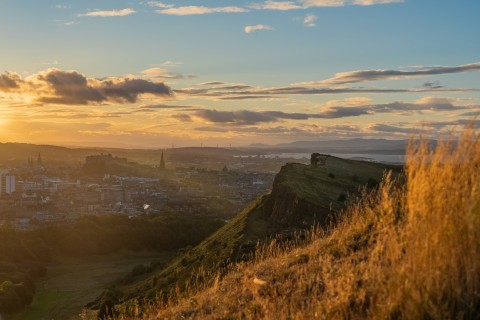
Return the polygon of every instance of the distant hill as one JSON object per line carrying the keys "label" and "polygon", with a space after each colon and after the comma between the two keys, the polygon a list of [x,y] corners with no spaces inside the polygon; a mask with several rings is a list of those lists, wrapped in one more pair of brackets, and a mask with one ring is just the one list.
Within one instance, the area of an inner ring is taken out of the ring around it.
{"label": "distant hill", "polygon": [[212,159],[223,159],[238,155],[245,155],[244,151],[233,149],[206,147],[192,147],[163,149],[132,149],[110,148],[75,148],[47,145],[40,145],[21,143],[0,143],[0,164],[10,164],[27,163],[30,157],[36,163],[39,153],[43,162],[47,163],[66,162],[83,163],[87,156],[101,154],[111,154],[116,157],[122,158],[126,158],[130,161],[153,165],[159,163],[163,151],[168,161],[180,161],[205,158]]}
{"label": "distant hill", "polygon": [[251,204],[227,224],[199,245],[178,255],[170,264],[143,275],[130,282],[120,281],[115,284],[90,306],[98,307],[119,303],[127,310],[132,299],[139,301],[153,299],[160,296],[166,299],[177,286],[182,291],[187,287],[192,288],[197,283],[205,283],[212,280],[221,270],[232,262],[240,261],[251,258],[258,241],[266,241],[274,237],[289,238],[295,231],[307,229],[315,223],[325,226],[327,222],[334,219],[334,215],[358,194],[359,187],[368,184],[374,188],[386,170],[392,170],[396,173],[400,173],[401,167],[368,162],[347,160],[329,156],[326,165],[314,167],[309,165],[290,163],[284,166],[276,176],[271,194],[262,196]]}
{"label": "distant hill", "polygon": [[289,143],[285,143],[273,145],[257,144],[253,144],[245,148],[249,150],[271,150],[281,152],[312,152],[335,153],[365,153],[388,154],[405,154],[405,150],[409,140],[397,140],[375,139],[350,139],[348,140],[313,141],[298,141]]}

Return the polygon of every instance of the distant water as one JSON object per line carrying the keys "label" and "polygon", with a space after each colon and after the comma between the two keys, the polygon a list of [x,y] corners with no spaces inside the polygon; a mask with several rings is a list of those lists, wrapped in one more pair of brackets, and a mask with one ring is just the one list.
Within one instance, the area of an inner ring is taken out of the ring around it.
{"label": "distant water", "polygon": [[[405,163],[405,155],[400,155],[378,154],[364,154],[342,153],[329,153],[329,155],[341,158],[347,159],[351,159],[369,161],[387,163]],[[266,154],[265,157],[268,158],[285,158],[304,159],[302,158],[310,159],[311,153],[276,153],[274,154]]]}

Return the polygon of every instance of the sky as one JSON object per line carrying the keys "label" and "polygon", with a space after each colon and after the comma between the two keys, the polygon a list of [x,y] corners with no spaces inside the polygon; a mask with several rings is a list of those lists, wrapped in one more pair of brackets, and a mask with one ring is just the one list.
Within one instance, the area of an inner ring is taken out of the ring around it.
{"label": "sky", "polygon": [[364,0],[216,1],[212,0],[142,1],[104,0],[100,1],[0,0],[0,141],[58,145],[136,148],[157,148],[191,146],[243,146],[256,143],[273,144],[288,142],[364,138],[404,139],[420,133],[442,138],[472,121],[480,127],[480,0]]}

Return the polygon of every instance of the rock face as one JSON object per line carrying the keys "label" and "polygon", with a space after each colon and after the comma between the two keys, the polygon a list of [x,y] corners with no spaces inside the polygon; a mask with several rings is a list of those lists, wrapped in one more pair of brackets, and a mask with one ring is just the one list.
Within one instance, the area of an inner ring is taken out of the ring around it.
{"label": "rock face", "polygon": [[353,161],[329,156],[329,161],[324,165],[318,166],[295,163],[289,163],[282,167],[274,180],[271,193],[265,201],[263,216],[278,228],[299,228],[309,227],[314,223],[324,226],[334,219],[335,214],[343,208],[356,197],[362,187],[372,188],[375,186],[370,186],[370,181],[381,181],[385,171],[393,170],[394,176],[401,171],[401,167],[363,161]]}
{"label": "rock face", "polygon": [[[326,223],[331,213],[330,207],[328,203],[322,204],[309,198],[307,193],[316,193],[321,191],[318,187],[319,181],[315,181],[315,178],[305,173],[303,169],[309,170],[308,166],[297,164],[286,164],[276,176],[272,187],[272,191],[265,204],[265,216],[269,218],[273,224],[283,227],[305,228],[311,226],[314,222],[322,224]],[[322,197],[318,194],[318,199],[314,200],[318,200]]]}

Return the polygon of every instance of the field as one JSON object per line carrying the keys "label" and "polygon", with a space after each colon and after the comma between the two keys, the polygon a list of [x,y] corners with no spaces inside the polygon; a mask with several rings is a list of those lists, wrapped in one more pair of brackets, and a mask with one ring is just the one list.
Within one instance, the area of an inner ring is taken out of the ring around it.
{"label": "field", "polygon": [[37,293],[32,304],[20,313],[4,318],[8,320],[71,319],[80,319],[80,314],[84,305],[94,300],[114,280],[130,271],[133,267],[139,264],[149,265],[153,261],[166,262],[173,257],[175,253],[167,253],[143,252],[139,253],[129,253],[95,257],[90,257],[83,260],[79,258],[63,258],[53,265],[48,267],[48,273],[45,279],[37,282]]}

